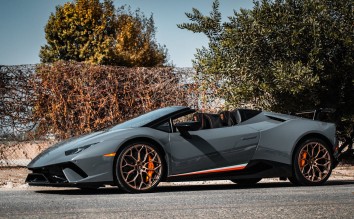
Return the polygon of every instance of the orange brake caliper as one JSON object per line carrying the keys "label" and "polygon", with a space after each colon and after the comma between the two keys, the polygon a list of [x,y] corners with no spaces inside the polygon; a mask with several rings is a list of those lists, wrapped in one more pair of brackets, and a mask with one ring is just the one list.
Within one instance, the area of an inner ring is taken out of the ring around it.
{"label": "orange brake caliper", "polygon": [[301,156],[300,165],[300,166],[302,169],[305,165],[306,164],[307,152],[303,152]]}
{"label": "orange brake caliper", "polygon": [[146,182],[150,181],[149,180],[149,178],[151,178],[153,174],[154,170],[154,164],[152,160],[151,156],[148,156],[148,170],[147,172],[148,176],[146,176]]}

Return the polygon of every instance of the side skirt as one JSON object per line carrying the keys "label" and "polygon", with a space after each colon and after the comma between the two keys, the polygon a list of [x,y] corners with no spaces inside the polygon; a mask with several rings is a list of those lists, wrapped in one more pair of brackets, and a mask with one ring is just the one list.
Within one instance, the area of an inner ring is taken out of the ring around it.
{"label": "side skirt", "polygon": [[[244,167],[240,166],[238,169],[235,165],[235,169],[230,168],[229,170],[218,172],[212,170],[218,170],[216,169],[208,170],[204,170],[188,173],[184,173],[175,175],[171,175],[167,177],[166,181],[170,182],[185,181],[194,181],[217,180],[245,179],[258,178],[263,178],[288,177],[292,176],[292,170],[291,165],[270,161],[264,160],[253,160]],[[219,169],[223,168],[218,168]]]}

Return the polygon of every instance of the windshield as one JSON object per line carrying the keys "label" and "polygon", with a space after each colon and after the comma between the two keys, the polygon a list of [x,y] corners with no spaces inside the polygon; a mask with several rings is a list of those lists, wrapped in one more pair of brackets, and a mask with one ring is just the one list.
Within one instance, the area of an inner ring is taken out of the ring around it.
{"label": "windshield", "polygon": [[165,107],[167,108],[163,108],[152,111],[135,118],[122,123],[115,126],[111,128],[111,130],[115,130],[119,129],[130,128],[141,127],[157,119],[167,115],[174,112],[182,109],[186,107]]}

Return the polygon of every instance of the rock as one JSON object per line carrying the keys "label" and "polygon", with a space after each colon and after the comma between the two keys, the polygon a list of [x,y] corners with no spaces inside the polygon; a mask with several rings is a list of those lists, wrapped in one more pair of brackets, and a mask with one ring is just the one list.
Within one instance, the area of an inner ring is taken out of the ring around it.
{"label": "rock", "polygon": [[6,184],[2,187],[5,188],[10,189],[14,187],[13,184],[13,182],[6,182]]}

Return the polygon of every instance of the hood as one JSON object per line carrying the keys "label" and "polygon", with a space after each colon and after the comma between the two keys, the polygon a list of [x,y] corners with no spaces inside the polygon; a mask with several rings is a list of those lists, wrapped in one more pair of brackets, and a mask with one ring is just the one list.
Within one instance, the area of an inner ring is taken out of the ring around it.
{"label": "hood", "polygon": [[59,142],[48,148],[35,157],[27,166],[29,168],[34,168],[38,167],[62,162],[66,162],[70,160],[77,155],[73,155],[65,156],[65,152],[72,149],[89,145],[94,144],[100,143],[100,142],[115,138],[121,138],[122,135],[117,134],[127,129],[123,129],[111,130],[107,129],[107,130],[90,133],[75,137]]}

